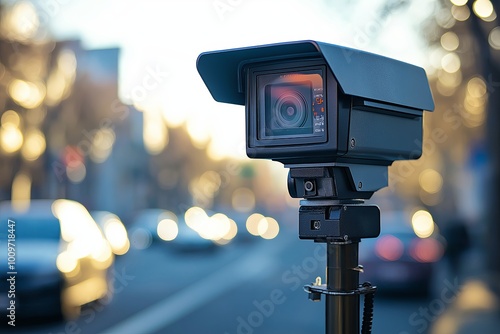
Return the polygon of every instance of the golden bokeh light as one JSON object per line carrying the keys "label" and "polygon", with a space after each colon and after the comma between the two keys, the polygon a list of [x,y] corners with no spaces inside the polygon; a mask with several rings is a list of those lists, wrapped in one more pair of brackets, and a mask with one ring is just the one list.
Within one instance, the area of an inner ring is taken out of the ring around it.
{"label": "golden bokeh light", "polygon": [[20,1],[15,4],[7,14],[2,17],[1,25],[4,31],[8,31],[7,38],[23,42],[33,38],[36,36],[40,23],[35,7],[30,1]]}
{"label": "golden bokeh light", "polygon": [[478,113],[469,113],[467,114],[468,116],[464,118],[464,125],[469,128],[475,128],[483,126],[486,120],[486,114],[485,112],[482,112]]}
{"label": "golden bokeh light", "polygon": [[[54,215],[59,219],[61,227],[61,236],[68,244],[68,251],[75,252],[72,254],[78,258],[83,258],[92,254],[97,256],[100,251],[106,251],[100,241],[104,240],[101,231],[85,207],[80,202],[62,199],[53,201],[51,209]],[[95,250],[96,246],[99,250]]]}
{"label": "golden bokeh light", "polygon": [[487,92],[487,87],[485,81],[480,77],[473,77],[468,81],[467,86],[467,92],[473,97],[478,98],[482,98]]}
{"label": "golden bokeh light", "polygon": [[213,195],[214,194],[219,190],[222,184],[222,179],[220,174],[214,171],[207,171],[202,174],[198,180],[200,188],[201,187],[202,188],[207,192]]}
{"label": "golden bokeh light", "polygon": [[486,119],[486,104],[488,96],[488,89],[484,80],[481,77],[477,76],[470,79],[467,84],[466,94],[464,98],[464,108],[462,114],[464,121],[465,126],[471,128],[479,127],[483,125]]}
{"label": "golden bokeh light", "polygon": [[461,293],[457,297],[456,303],[456,307],[462,310],[467,310],[471,312],[481,310],[491,311],[497,309],[499,304],[499,300],[491,289],[484,282],[477,279],[473,279],[467,281],[461,288]]}
{"label": "golden bokeh light", "polygon": [[258,222],[257,229],[259,235],[264,239],[269,239],[267,240],[274,239],[279,233],[279,225],[277,221],[273,218],[269,217],[264,217]]}
{"label": "golden bokeh light", "polygon": [[178,236],[179,230],[177,223],[173,220],[171,219],[163,219],[158,223],[157,228],[157,233],[159,237],[163,240],[167,241],[171,241],[173,240]]}
{"label": "golden bokeh light", "polygon": [[68,178],[71,182],[76,184],[80,183],[85,179],[86,175],[86,168],[83,162],[79,161],[75,161],[67,166],[66,167],[66,174]]}
{"label": "golden bokeh light", "polygon": [[93,260],[92,264],[94,268],[99,269],[106,269],[112,264],[113,260],[113,255],[112,250],[107,240],[101,237],[94,241],[92,249],[90,255]]}
{"label": "golden bokeh light", "polygon": [[92,143],[90,151],[90,157],[94,162],[98,163],[102,163],[108,158],[111,153],[115,139],[115,133],[112,128],[105,127],[99,129],[95,134],[92,139]]}
{"label": "golden bokeh light", "polygon": [[460,42],[458,37],[454,32],[450,31],[448,31],[442,35],[440,41],[443,48],[448,51],[455,51],[459,46]]}
{"label": "golden bokeh light", "polygon": [[433,169],[426,169],[420,173],[419,178],[419,183],[423,190],[430,194],[434,194],[438,192],[442,189],[443,179],[440,173]]}
{"label": "golden bokeh light", "polygon": [[199,206],[206,207],[210,206],[217,193],[222,185],[222,179],[220,174],[214,171],[205,171],[199,178],[195,178],[190,181],[189,186],[189,191],[194,200],[195,204]]}
{"label": "golden bokeh light", "polygon": [[15,79],[10,82],[8,90],[10,95],[15,102],[21,106],[25,108],[30,109],[38,107],[43,101],[46,94],[46,90],[45,86],[41,83],[35,83],[17,79]]}
{"label": "golden bokeh light", "polygon": [[461,62],[459,57],[456,53],[452,52],[450,52],[443,56],[441,60],[441,65],[442,67],[446,72],[453,73],[457,72],[460,68],[461,66]]}
{"label": "golden bokeh light", "polygon": [[206,150],[208,158],[214,161],[220,161],[227,157],[223,150],[216,146],[213,141],[210,141]]}
{"label": "golden bokeh light", "polygon": [[452,14],[448,8],[443,8],[437,12],[435,16],[436,23],[441,27],[445,29],[450,29],[455,25],[456,21]]}
{"label": "golden bokeh light", "polygon": [[0,128],[0,145],[4,152],[10,154],[18,151],[22,147],[24,139],[23,135],[19,128],[11,123],[2,124]]}
{"label": "golden bokeh light", "polygon": [[477,98],[473,97],[470,95],[466,95],[466,96],[464,100],[464,107],[468,114],[475,115],[479,115],[484,113],[485,111],[485,107],[486,99],[484,98]]}
{"label": "golden bokeh light", "polygon": [[246,223],[246,227],[248,232],[253,235],[255,236],[259,236],[259,223],[261,220],[265,218],[262,214],[256,213],[254,213],[248,217]]}
{"label": "golden bokeh light", "polygon": [[204,225],[209,218],[207,214],[203,208],[194,206],[190,208],[185,212],[184,217],[187,226],[196,231],[200,228],[200,226]]}
{"label": "golden bokeh light", "polygon": [[47,80],[47,88],[46,101],[47,105],[51,106],[55,106],[62,100],[66,86],[66,83],[64,77],[60,71],[53,71],[49,76]]}
{"label": "golden bokeh light", "polygon": [[114,215],[110,214],[105,223],[103,228],[105,236],[109,243],[114,254],[119,255],[126,254],[130,247],[130,244],[126,228],[125,227],[119,218]]}
{"label": "golden bokeh light", "polygon": [[466,4],[469,1],[467,0],[450,0],[450,2],[454,5],[458,6],[462,6]]}
{"label": "golden bokeh light", "polygon": [[37,160],[45,151],[46,147],[46,142],[44,134],[37,128],[27,129],[26,133],[24,143],[21,150],[21,153],[24,159],[31,161]]}
{"label": "golden bokeh light", "polygon": [[143,138],[146,150],[149,154],[153,155],[157,155],[163,151],[168,144],[169,139],[168,130],[165,124],[161,115],[155,111],[149,111],[145,110],[143,113]]}
{"label": "golden bokeh light", "polygon": [[500,27],[498,26],[497,26],[490,31],[488,38],[489,45],[494,49],[496,50],[500,50]]}
{"label": "golden bokeh light", "polygon": [[31,197],[31,191],[32,181],[31,176],[23,172],[18,172],[14,178],[12,185],[12,192],[11,197],[13,202],[18,203],[22,205],[29,204]]}
{"label": "golden bokeh light", "polygon": [[206,239],[212,240],[216,240],[223,239],[225,235],[229,234],[231,227],[231,223],[228,217],[222,213],[218,213],[210,217],[207,225],[205,231],[199,231],[200,235]]}
{"label": "golden bokeh light", "polygon": [[70,78],[74,76],[77,68],[77,63],[76,56],[73,50],[67,49],[63,49],[59,54],[57,60],[57,66],[60,71],[68,78]]}
{"label": "golden bokeh light", "polygon": [[71,277],[76,276],[76,275],[79,271],[79,263],[78,259],[74,257],[71,253],[67,251],[62,251],[57,257],[56,261],[56,265],[59,271]]}
{"label": "golden bokeh light", "polygon": [[235,238],[238,232],[238,227],[236,223],[233,219],[229,219],[230,225],[230,227],[228,231],[222,238],[222,239],[230,241],[231,240]]}
{"label": "golden bokeh light", "polygon": [[473,8],[474,13],[479,17],[483,19],[485,18],[489,18],[494,12],[493,4],[492,4],[490,0],[476,0],[473,4],[472,8]]}
{"label": "golden bokeh light", "polygon": [[20,127],[21,123],[21,119],[19,115],[16,111],[12,110],[7,110],[2,114],[1,121],[1,125],[5,125],[9,124],[14,126],[16,127]]}
{"label": "golden bokeh light", "polygon": [[105,278],[97,276],[89,278],[81,282],[71,286],[64,290],[61,298],[65,304],[76,305],[83,305],[99,299],[105,296],[108,290],[107,282]]}
{"label": "golden bokeh light", "polygon": [[447,52],[440,46],[438,47],[434,47],[429,50],[429,61],[431,66],[436,69],[440,69],[442,68],[441,63],[443,57]]}
{"label": "golden bokeh light", "polygon": [[426,238],[431,236],[434,232],[434,222],[432,216],[428,211],[424,210],[418,210],[413,214],[411,222],[414,231],[416,235],[420,238]]}
{"label": "golden bokeh light", "polygon": [[458,21],[465,21],[469,18],[471,13],[470,12],[469,8],[466,6],[454,6],[456,5],[452,6],[451,13],[453,17],[454,18]]}
{"label": "golden bokeh light", "polygon": [[49,75],[47,82],[46,104],[50,106],[54,106],[60,102],[60,101],[65,99],[70,95],[76,75],[77,60],[73,51],[68,49],[63,49],[59,54],[57,60],[57,67],[54,68]]}
{"label": "golden bokeh light", "polygon": [[493,10],[490,16],[486,17],[482,17],[481,19],[486,22],[492,22],[496,20],[497,19],[497,15],[495,11],[496,10]]}

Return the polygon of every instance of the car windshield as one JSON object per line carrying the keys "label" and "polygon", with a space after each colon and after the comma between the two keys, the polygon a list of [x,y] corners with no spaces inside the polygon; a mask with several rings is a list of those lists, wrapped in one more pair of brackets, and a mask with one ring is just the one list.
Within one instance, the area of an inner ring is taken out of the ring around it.
{"label": "car windshield", "polygon": [[54,217],[37,217],[21,216],[13,219],[4,218],[1,220],[11,225],[7,228],[3,228],[0,232],[2,239],[6,238],[11,226],[14,226],[14,235],[16,240],[60,240],[60,224],[58,219]]}

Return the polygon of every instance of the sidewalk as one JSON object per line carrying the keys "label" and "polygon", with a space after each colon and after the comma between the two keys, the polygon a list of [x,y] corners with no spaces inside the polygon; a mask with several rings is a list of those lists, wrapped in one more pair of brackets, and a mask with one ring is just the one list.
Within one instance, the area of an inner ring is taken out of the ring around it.
{"label": "sidewalk", "polygon": [[482,253],[474,249],[468,258],[464,263],[465,267],[461,269],[462,282],[459,293],[456,298],[442,315],[434,322],[429,334],[496,334],[500,333],[500,301],[498,295],[493,292],[491,287],[494,286],[496,291],[500,291],[500,276],[495,279],[485,277],[484,263]]}
{"label": "sidewalk", "polygon": [[500,332],[500,306],[498,298],[489,288],[483,280],[475,279],[469,279],[462,287],[460,292],[456,299],[440,318],[436,320],[429,334],[496,334]]}

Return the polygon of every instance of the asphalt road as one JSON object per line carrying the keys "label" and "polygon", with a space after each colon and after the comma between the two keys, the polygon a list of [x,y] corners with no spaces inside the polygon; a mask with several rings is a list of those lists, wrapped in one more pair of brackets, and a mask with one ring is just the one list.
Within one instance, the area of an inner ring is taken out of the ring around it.
{"label": "asphalt road", "polygon": [[[29,327],[23,326],[16,328],[13,333],[73,334],[92,333],[120,334],[161,333],[217,333],[221,334],[294,333],[324,333],[324,302],[311,302],[301,287],[313,281],[318,276],[324,277],[325,258],[324,245],[298,240],[296,232],[283,230],[275,240],[256,240],[252,242],[230,244],[210,252],[179,253],[158,244],[144,250],[133,249],[122,257],[117,259],[114,270],[114,296],[83,309],[80,319],[67,322],[50,322]],[[374,333],[417,334],[425,333],[434,318],[444,311],[438,292],[435,296],[422,298],[394,296],[377,296],[375,303]],[[443,287],[438,284],[434,290],[442,291],[449,282],[441,280]]]}

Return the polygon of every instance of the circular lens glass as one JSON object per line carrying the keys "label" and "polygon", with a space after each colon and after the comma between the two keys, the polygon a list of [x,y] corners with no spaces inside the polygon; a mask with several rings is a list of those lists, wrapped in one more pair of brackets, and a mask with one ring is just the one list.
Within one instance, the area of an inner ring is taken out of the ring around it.
{"label": "circular lens glass", "polygon": [[306,105],[304,97],[300,93],[296,91],[287,91],[280,96],[276,101],[274,111],[276,123],[279,127],[286,128],[292,128],[301,127],[305,122],[307,118]]}

